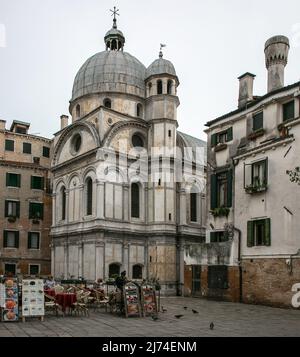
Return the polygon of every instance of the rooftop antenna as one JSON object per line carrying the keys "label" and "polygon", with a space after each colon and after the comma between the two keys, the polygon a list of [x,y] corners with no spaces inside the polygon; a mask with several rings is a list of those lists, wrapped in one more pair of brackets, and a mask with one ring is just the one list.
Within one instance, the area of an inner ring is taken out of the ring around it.
{"label": "rooftop antenna", "polygon": [[160,47],[159,58],[162,58],[163,57],[163,53],[162,50],[165,46],[166,48],[166,44],[160,44]]}

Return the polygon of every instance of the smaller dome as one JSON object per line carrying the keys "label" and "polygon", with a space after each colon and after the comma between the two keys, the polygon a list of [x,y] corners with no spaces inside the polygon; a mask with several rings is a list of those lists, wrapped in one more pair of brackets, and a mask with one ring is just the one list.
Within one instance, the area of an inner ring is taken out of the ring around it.
{"label": "smaller dome", "polygon": [[166,59],[160,58],[158,59],[157,59],[147,68],[146,73],[146,78],[148,78],[151,76],[155,75],[168,74],[173,76],[177,76],[176,73],[175,69],[172,63]]}
{"label": "smaller dome", "polygon": [[106,32],[105,39],[108,37],[113,36],[120,36],[124,38],[124,36],[122,32],[123,31],[121,31],[116,28],[114,28],[110,29],[107,33]]}

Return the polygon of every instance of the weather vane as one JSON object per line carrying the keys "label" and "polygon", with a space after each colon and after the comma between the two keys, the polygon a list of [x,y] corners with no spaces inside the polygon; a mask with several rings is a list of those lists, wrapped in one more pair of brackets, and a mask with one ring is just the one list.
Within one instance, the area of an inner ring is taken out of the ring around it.
{"label": "weather vane", "polygon": [[165,46],[166,48],[166,44],[160,44],[160,48],[159,57],[162,58],[163,57],[163,53],[162,50]]}
{"label": "weather vane", "polygon": [[114,16],[113,23],[114,23],[113,26],[115,28],[117,28],[116,21],[117,21],[116,19],[116,15],[120,16],[119,12],[118,14],[119,10],[120,9],[116,9],[115,5],[114,7],[114,10],[111,10],[110,8],[110,12],[112,12],[111,16]]}

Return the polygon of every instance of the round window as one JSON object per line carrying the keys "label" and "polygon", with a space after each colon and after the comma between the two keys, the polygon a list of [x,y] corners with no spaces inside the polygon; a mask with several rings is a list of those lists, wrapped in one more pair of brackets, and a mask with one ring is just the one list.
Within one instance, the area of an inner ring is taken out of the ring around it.
{"label": "round window", "polygon": [[132,137],[132,143],[133,147],[144,147],[144,142],[143,138],[139,135],[138,134],[134,134]]}
{"label": "round window", "polygon": [[75,154],[80,150],[82,143],[82,139],[80,134],[75,134],[72,139],[71,142],[71,151],[74,155]]}

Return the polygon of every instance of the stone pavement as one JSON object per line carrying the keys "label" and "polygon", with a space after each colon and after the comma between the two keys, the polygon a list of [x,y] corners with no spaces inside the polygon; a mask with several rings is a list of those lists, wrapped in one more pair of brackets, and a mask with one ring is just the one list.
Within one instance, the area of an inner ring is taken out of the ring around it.
{"label": "stone pavement", "polygon": [[[196,298],[169,297],[161,299],[161,305],[168,311],[159,314],[159,320],[153,321],[151,317],[143,318],[125,318],[112,315],[102,309],[95,312],[91,310],[90,317],[60,316],[47,315],[44,322],[34,319],[30,319],[26,322],[6,323],[0,322],[0,337],[21,337],[25,336],[56,337],[97,337],[101,336],[105,337],[140,336],[150,337],[154,336],[161,337],[176,337],[187,336],[191,337],[224,336],[242,336],[246,337],[253,336],[300,336],[300,310],[284,309],[234,303],[210,301]],[[182,318],[178,319],[173,316],[177,314],[183,314]],[[214,322],[214,330],[209,328],[211,322]],[[193,314],[192,309],[198,310],[198,314]]]}

